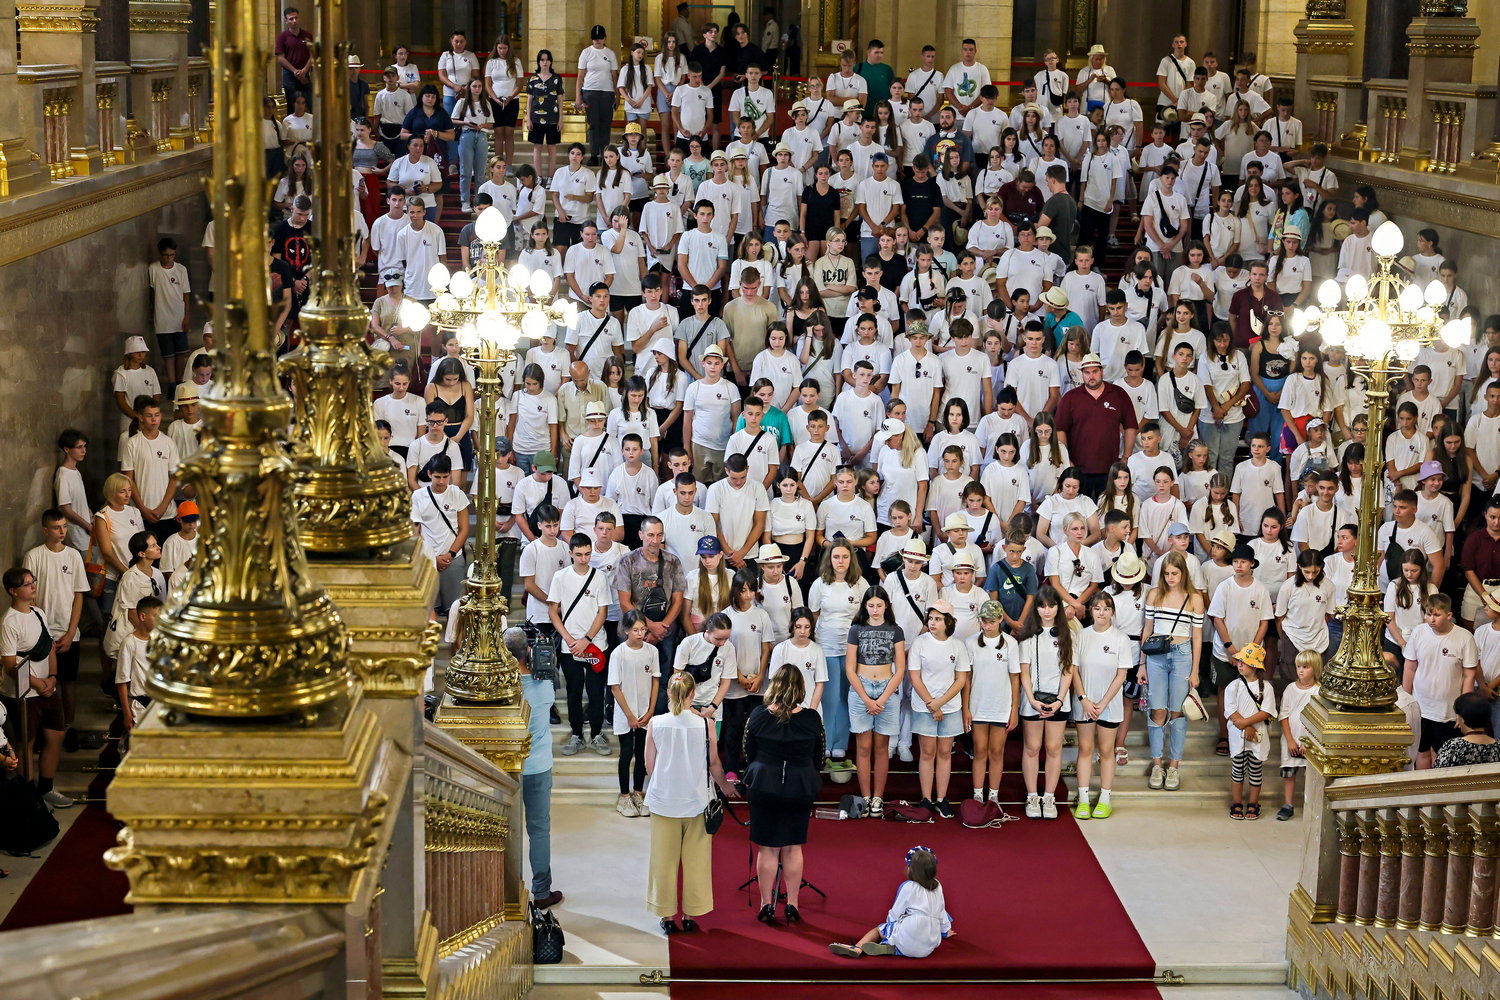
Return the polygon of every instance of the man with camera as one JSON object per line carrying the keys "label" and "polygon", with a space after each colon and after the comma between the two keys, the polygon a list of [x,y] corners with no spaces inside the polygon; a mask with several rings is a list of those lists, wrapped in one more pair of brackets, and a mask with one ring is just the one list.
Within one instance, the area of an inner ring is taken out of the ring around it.
{"label": "man with camera", "polygon": [[503,637],[506,647],[517,662],[523,695],[530,709],[528,729],[531,740],[529,753],[522,766],[521,775],[524,818],[528,843],[527,853],[532,873],[531,888],[533,901],[540,909],[547,909],[562,902],[565,896],[552,888],[550,865],[550,799],[553,781],[553,752],[549,720],[556,698],[552,677],[533,673],[532,646],[526,629],[513,627],[506,630]]}

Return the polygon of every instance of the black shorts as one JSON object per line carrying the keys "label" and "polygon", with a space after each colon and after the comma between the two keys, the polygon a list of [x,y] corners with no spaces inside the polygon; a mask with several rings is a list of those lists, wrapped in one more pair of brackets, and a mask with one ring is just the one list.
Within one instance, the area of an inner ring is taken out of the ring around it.
{"label": "black shorts", "polygon": [[67,652],[56,648],[56,663],[59,683],[69,683],[76,682],[79,672],[81,652],[81,645],[76,635]]}
{"label": "black shorts", "polygon": [[1113,730],[1118,728],[1123,724],[1120,722],[1109,722],[1098,718],[1091,723],[1087,720],[1075,720],[1075,725],[1092,724],[1100,728]]}
{"label": "black shorts", "polygon": [[163,358],[190,353],[187,332],[180,330],[156,334],[159,350]]}
{"label": "black shorts", "polygon": [[519,105],[518,97],[513,95],[512,99],[502,107],[498,102],[491,102],[491,110],[494,120],[493,125],[498,128],[513,128],[517,125]]}
{"label": "black shorts", "polygon": [[1446,742],[1460,735],[1454,722],[1433,720],[1423,717],[1420,724],[1420,734],[1418,746],[1418,752],[1435,752]]}
{"label": "black shorts", "polygon": [[527,132],[527,141],[534,145],[556,145],[560,143],[560,125],[546,125],[529,128]]}
{"label": "black shorts", "polygon": [[637,306],[642,304],[642,297],[638,295],[612,295],[610,297],[610,310],[616,312],[628,312]]}
{"label": "black shorts", "polygon": [[650,200],[644,196],[639,198],[632,198],[629,203],[630,210],[638,217],[644,206]]}

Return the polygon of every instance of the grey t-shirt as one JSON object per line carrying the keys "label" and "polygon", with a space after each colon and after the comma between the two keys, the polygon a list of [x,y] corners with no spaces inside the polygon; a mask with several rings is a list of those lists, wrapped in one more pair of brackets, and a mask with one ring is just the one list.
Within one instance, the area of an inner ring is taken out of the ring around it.
{"label": "grey t-shirt", "polygon": [[856,623],[850,626],[847,642],[857,647],[859,663],[878,665],[894,663],[895,645],[899,642],[904,642],[904,633],[901,627],[893,623],[878,625],[864,625]]}

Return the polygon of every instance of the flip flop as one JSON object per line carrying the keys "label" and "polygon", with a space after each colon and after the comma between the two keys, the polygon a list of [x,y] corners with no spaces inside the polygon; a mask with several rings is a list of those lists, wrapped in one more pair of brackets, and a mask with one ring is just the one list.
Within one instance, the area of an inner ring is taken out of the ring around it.
{"label": "flip flop", "polygon": [[859,947],[850,944],[835,942],[828,945],[830,951],[834,954],[842,957],[851,958],[860,958],[863,954]]}
{"label": "flip flop", "polygon": [[1218,740],[1215,747],[1215,754],[1222,756],[1229,756],[1229,746],[1227,736]]}

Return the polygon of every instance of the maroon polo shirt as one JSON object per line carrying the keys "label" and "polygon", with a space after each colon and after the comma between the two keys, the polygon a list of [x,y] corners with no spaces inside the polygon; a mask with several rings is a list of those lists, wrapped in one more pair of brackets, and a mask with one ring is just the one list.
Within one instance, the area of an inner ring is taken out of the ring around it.
{"label": "maroon polo shirt", "polygon": [[275,54],[284,57],[294,68],[301,69],[307,65],[310,58],[310,50],[309,43],[313,37],[306,30],[299,28],[295,30],[284,30],[278,34],[275,45]]}
{"label": "maroon polo shirt", "polygon": [[1127,391],[1112,383],[1104,382],[1097,398],[1083,385],[1062,395],[1055,414],[1057,431],[1066,436],[1070,461],[1082,472],[1088,474],[1105,474],[1113,463],[1120,459],[1122,430],[1137,428],[1134,405]]}
{"label": "maroon polo shirt", "polygon": [[1474,572],[1481,582],[1488,580],[1500,579],[1500,540],[1492,539],[1487,530],[1482,528],[1469,534],[1463,544],[1460,556],[1461,570]]}
{"label": "maroon polo shirt", "polygon": [[[1249,285],[1237,291],[1232,298],[1229,310],[1233,323],[1233,347],[1248,351],[1251,341],[1256,335],[1250,323],[1250,315],[1254,313],[1264,328],[1268,310],[1282,310],[1284,306],[1280,294],[1268,281],[1264,288],[1264,298],[1257,301]],[[1289,316],[1288,322],[1284,324],[1284,329],[1290,330]]]}

